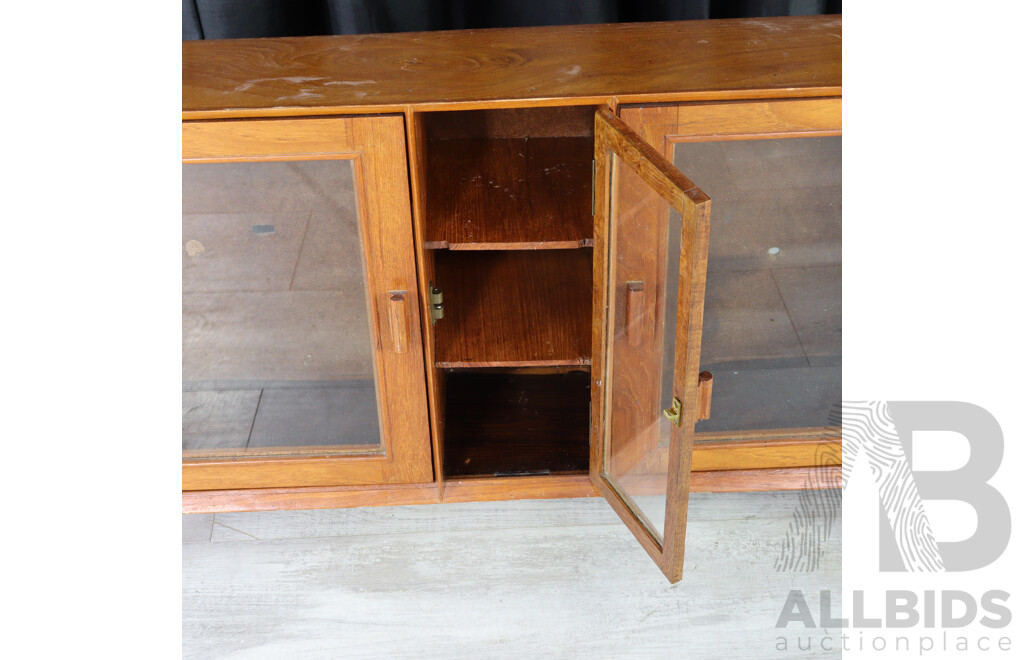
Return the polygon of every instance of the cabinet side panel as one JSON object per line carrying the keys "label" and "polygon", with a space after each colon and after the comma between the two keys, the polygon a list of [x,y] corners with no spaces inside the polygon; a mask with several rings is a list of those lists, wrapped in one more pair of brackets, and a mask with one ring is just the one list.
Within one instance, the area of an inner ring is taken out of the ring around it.
{"label": "cabinet side panel", "polygon": [[430,309],[430,285],[437,282],[435,271],[435,251],[425,249],[426,198],[427,192],[426,177],[429,165],[425,126],[426,116],[408,110],[405,115],[406,134],[409,158],[409,175],[411,191],[415,247],[419,282],[424,356],[428,394],[429,419],[433,457],[433,474],[439,488],[443,488],[442,478],[444,423],[444,379],[442,371],[435,367],[435,344],[434,329]]}

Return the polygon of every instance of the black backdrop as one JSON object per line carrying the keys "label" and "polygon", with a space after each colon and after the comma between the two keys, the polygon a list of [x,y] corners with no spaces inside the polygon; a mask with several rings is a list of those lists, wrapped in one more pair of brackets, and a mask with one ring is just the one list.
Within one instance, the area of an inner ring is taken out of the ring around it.
{"label": "black backdrop", "polygon": [[284,0],[183,0],[183,40],[369,33],[526,26],[768,16],[828,13],[841,13],[841,0]]}

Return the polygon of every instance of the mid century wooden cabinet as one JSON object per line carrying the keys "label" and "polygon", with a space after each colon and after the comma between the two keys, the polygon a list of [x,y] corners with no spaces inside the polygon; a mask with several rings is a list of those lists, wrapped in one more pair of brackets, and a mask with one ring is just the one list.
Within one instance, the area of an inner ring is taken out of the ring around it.
{"label": "mid century wooden cabinet", "polygon": [[834,487],[841,461],[839,433],[828,421],[829,405],[840,398],[841,18],[826,16],[382,35],[190,42],[183,43],[183,508],[189,512],[323,507],[604,495],[671,581],[681,576],[688,492]]}

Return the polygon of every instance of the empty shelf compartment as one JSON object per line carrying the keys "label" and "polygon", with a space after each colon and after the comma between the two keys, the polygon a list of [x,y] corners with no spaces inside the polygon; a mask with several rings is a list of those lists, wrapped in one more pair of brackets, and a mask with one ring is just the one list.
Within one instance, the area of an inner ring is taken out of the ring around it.
{"label": "empty shelf compartment", "polygon": [[592,248],[568,250],[437,252],[436,257],[436,285],[443,291],[444,317],[435,326],[435,364],[439,367],[508,367],[589,365],[591,360],[592,308]]}
{"label": "empty shelf compartment", "polygon": [[476,476],[511,476],[545,474],[586,473],[589,466],[589,431],[590,375],[588,371],[578,370],[555,373],[530,373],[522,371],[459,370],[446,373],[446,402],[443,470],[446,478]]}

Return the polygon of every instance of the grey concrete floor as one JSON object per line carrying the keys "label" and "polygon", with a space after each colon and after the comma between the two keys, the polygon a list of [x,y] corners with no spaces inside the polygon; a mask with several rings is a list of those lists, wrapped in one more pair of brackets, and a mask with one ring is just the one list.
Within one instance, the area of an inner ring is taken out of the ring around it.
{"label": "grey concrete floor", "polygon": [[[602,498],[595,498],[183,516],[183,655],[188,658],[539,657],[650,657],[656,654],[692,658],[839,657],[816,646],[810,652],[797,649],[797,639],[826,632],[775,628],[789,591],[802,589],[812,612],[817,612],[820,590],[841,591],[841,518],[828,527],[822,507],[810,491],[691,495],[684,581],[671,586]],[[815,521],[821,542],[811,571],[777,570],[775,566],[802,499],[821,515]],[[775,650],[780,637],[788,638],[788,653]]]}

